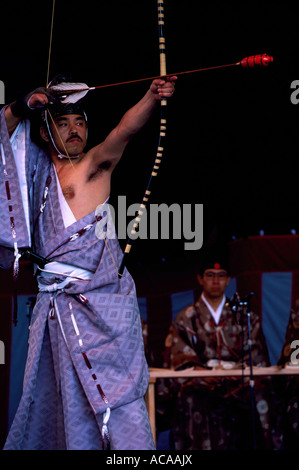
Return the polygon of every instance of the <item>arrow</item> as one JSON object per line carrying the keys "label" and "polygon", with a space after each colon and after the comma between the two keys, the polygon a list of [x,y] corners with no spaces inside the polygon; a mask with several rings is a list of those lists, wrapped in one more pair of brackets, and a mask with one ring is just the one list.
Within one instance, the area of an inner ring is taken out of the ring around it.
{"label": "arrow", "polygon": [[62,103],[74,103],[83,98],[89,91],[97,89],[110,87],[135,83],[157,79],[166,79],[172,76],[176,76],[224,68],[239,66],[244,68],[267,67],[273,62],[273,57],[266,54],[259,54],[243,58],[241,61],[235,63],[213,66],[187,71],[149,77],[127,81],[91,87],[84,83],[71,83],[65,82],[51,87],[51,89],[57,92],[61,96],[60,98]]}

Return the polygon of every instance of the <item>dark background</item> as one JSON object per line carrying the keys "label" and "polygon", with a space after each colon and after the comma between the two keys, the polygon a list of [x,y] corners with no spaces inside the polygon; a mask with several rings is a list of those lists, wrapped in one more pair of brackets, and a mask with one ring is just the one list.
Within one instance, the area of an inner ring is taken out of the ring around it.
{"label": "dark background", "polygon": [[[204,205],[204,243],[216,237],[222,240],[257,235],[261,229],[267,234],[287,234],[293,229],[299,231],[298,209],[297,128],[299,107],[290,102],[292,80],[299,79],[298,60],[298,37],[299,7],[292,2],[221,2],[190,0],[165,0],[165,28],[168,73],[237,62],[246,56],[263,53],[273,56],[275,62],[267,68],[244,69],[235,67],[184,75],[177,81],[175,97],[168,103],[168,129],[163,163],[150,202],[160,204],[187,203]],[[56,0],[50,66],[50,78],[61,72],[71,74],[74,79],[95,86],[159,75],[157,5],[155,0],[118,0],[107,2],[86,0],[80,3]],[[16,95],[46,85],[52,9],[52,0],[1,3],[1,52],[0,79],[5,83],[5,102],[10,103]],[[151,121],[129,145],[113,176],[111,203],[116,204],[118,195],[126,195],[128,204],[141,202],[154,160],[159,132],[159,111]],[[86,98],[90,131],[89,145],[98,144],[117,123],[124,112],[144,94],[150,81],[91,91]],[[195,260],[199,253],[184,251],[183,240],[136,240],[128,262],[133,268],[151,264]]]}

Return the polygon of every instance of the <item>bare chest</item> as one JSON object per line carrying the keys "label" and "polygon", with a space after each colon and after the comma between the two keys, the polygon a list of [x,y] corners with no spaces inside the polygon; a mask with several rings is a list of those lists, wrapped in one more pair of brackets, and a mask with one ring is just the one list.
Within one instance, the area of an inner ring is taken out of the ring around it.
{"label": "bare chest", "polygon": [[86,172],[84,169],[76,168],[66,171],[61,171],[58,175],[60,186],[64,197],[71,209],[77,220],[83,217],[96,209],[98,205],[104,203],[107,199],[110,193],[110,173],[103,168],[98,168],[93,171]]}

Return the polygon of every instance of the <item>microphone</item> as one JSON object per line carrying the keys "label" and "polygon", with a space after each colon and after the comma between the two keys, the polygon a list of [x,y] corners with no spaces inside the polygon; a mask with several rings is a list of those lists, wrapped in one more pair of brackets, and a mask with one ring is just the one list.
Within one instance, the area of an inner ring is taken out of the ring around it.
{"label": "microphone", "polygon": [[249,303],[251,299],[254,295],[254,292],[250,292],[247,296],[244,297],[243,302],[245,303]]}
{"label": "microphone", "polygon": [[244,309],[246,306],[246,313],[250,311],[250,303],[251,299],[255,292],[251,292],[248,294],[242,299],[241,299],[240,295],[236,292],[228,302],[231,309],[236,315],[238,325],[240,322],[242,312],[244,314]]}
{"label": "microphone", "polygon": [[233,311],[236,311],[240,303],[241,299],[238,293],[236,291],[233,296],[228,302],[230,307]]}

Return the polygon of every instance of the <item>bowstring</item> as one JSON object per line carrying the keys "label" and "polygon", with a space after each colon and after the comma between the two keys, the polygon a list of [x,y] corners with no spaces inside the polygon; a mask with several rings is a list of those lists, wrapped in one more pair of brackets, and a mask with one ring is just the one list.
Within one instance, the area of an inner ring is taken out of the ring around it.
{"label": "bowstring", "polygon": [[[52,0],[52,5],[51,24],[50,31],[49,50],[48,53],[47,75],[46,82],[46,87],[48,87],[49,81],[49,76],[51,60],[52,48],[53,36],[54,20],[55,8],[55,4],[56,0]],[[58,136],[66,154],[70,163],[74,170],[74,166],[66,148],[63,142],[55,122],[52,116],[48,106],[47,107],[47,112],[48,112],[56,132]]]}
{"label": "bowstring", "polygon": [[52,14],[51,21],[50,38],[49,45],[48,60],[47,71],[46,86],[47,88],[49,81],[49,75],[51,58],[52,46],[53,32],[54,20],[55,4],[55,0],[53,0],[52,5]]}
{"label": "bowstring", "polygon": [[48,107],[47,108],[47,112],[48,112],[54,127],[57,135],[58,135],[60,141],[67,156],[69,161],[73,168],[74,168],[74,166],[66,148],[64,143],[58,130],[57,126],[53,117]]}

